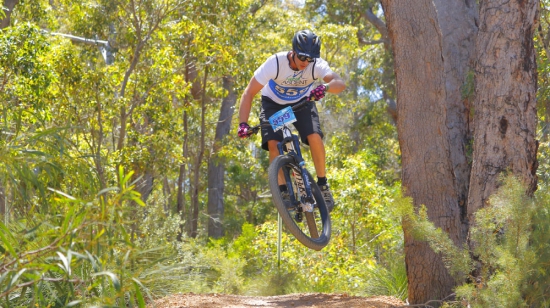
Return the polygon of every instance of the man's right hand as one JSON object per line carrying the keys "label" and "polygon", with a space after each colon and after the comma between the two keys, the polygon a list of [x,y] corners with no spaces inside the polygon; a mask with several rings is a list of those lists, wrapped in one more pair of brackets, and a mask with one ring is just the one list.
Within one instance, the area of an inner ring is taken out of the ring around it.
{"label": "man's right hand", "polygon": [[250,135],[248,135],[248,132],[250,128],[250,126],[245,122],[243,122],[239,124],[239,127],[237,133],[240,138],[246,138]]}

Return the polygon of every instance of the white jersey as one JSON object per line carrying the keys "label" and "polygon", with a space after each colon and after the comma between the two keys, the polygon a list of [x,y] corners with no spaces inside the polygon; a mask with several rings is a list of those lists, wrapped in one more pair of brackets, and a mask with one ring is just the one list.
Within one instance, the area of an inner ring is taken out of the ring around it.
{"label": "white jersey", "polygon": [[332,72],[327,62],[320,58],[316,58],[314,62],[309,63],[307,67],[301,71],[295,71],[290,67],[290,63],[287,57],[288,52],[280,52],[271,56],[255,71],[254,76],[257,81],[264,86],[262,89],[261,94],[268,97],[278,104],[285,105],[295,103],[299,101],[310,93],[313,83],[318,79],[322,80],[327,75]]}

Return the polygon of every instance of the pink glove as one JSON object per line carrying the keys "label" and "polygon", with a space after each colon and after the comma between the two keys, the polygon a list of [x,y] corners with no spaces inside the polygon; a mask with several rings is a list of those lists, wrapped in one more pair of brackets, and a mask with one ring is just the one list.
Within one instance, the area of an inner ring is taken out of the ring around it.
{"label": "pink glove", "polygon": [[240,138],[246,138],[250,135],[248,135],[248,131],[250,128],[250,126],[245,122],[241,122],[243,123],[240,123],[237,133]]}
{"label": "pink glove", "polygon": [[317,101],[323,98],[325,95],[327,87],[324,85],[320,85],[314,89],[310,92],[309,100],[313,100]]}

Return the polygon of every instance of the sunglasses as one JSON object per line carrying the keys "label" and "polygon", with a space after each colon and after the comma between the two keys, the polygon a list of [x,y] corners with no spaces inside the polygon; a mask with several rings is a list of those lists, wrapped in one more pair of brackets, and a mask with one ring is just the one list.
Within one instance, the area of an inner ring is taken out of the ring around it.
{"label": "sunglasses", "polygon": [[310,57],[303,55],[297,55],[297,57],[300,61],[305,62],[305,61],[310,62],[310,63],[314,61],[314,59]]}

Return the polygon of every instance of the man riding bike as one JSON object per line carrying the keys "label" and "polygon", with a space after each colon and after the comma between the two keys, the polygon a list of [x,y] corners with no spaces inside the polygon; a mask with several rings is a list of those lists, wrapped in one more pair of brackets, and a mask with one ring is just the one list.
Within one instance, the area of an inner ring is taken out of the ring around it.
{"label": "man riding bike", "polygon": [[[346,86],[341,77],[330,68],[327,62],[320,57],[321,42],[319,37],[309,30],[300,30],[294,36],[292,42],[292,51],[276,53],[267,59],[255,72],[243,94],[240,101],[238,137],[244,138],[248,136],[247,132],[250,127],[247,123],[249,116],[253,99],[256,94],[261,91],[261,104],[260,121],[265,124],[271,115],[286,107],[294,105],[306,99],[319,100],[323,98],[326,92],[337,94],[343,91]],[[334,202],[326,177],[325,150],[318,112],[315,104],[309,104],[307,107],[295,112],[297,122],[293,123],[299,134],[303,143],[309,145],[317,176],[317,183],[321,190],[328,209],[333,210]],[[284,138],[280,131],[276,132],[269,126],[262,126],[262,148],[269,151],[270,162],[279,155],[277,144]],[[325,82],[312,89],[316,81]],[[283,192],[287,189],[285,185],[279,186]]]}

